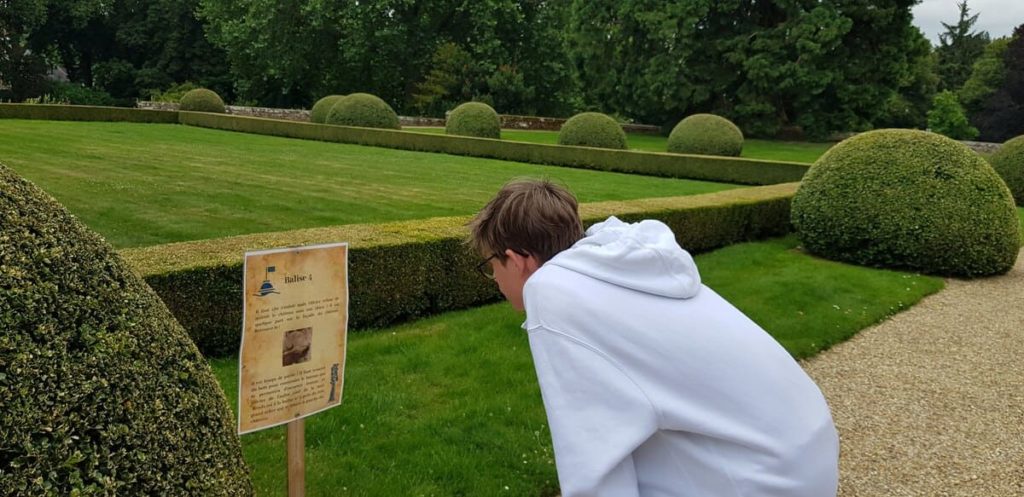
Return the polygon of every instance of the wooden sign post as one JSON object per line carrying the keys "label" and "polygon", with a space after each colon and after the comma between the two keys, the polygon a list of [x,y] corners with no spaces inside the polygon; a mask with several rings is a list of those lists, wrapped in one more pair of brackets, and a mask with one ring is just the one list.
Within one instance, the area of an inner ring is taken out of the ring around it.
{"label": "wooden sign post", "polygon": [[348,303],[347,244],[336,244],[247,252],[245,256],[244,279],[243,329],[239,362],[239,435],[287,423],[288,497],[305,497],[304,417],[341,404],[347,333]]}
{"label": "wooden sign post", "polygon": [[305,497],[305,475],[304,452],[305,448],[304,431],[304,419],[299,419],[287,423],[287,439],[288,493],[288,497]]}

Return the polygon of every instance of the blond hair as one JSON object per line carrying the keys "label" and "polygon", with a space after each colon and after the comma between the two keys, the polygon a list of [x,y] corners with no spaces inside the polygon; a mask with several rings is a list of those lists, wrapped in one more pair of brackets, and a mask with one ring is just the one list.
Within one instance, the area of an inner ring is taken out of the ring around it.
{"label": "blond hair", "polygon": [[470,231],[469,245],[478,253],[485,257],[495,254],[500,261],[506,260],[505,250],[510,249],[523,255],[533,255],[541,265],[558,253],[570,247],[583,236],[583,227],[579,217],[577,200],[567,189],[546,180],[518,179],[506,183],[495,196],[468,224]]}

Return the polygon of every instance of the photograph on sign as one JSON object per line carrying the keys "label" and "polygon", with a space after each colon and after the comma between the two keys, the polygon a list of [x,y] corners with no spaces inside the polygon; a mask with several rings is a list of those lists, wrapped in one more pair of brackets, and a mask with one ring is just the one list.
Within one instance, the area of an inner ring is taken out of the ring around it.
{"label": "photograph on sign", "polygon": [[239,358],[239,435],[293,421],[340,404],[346,351],[348,310],[347,243],[246,252],[244,270],[243,329]]}

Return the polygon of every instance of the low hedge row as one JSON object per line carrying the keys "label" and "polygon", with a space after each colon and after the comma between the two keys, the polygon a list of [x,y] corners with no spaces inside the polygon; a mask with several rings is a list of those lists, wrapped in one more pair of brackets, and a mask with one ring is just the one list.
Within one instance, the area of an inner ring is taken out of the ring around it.
{"label": "low hedge row", "polygon": [[163,123],[178,124],[178,112],[127,108],[92,106],[57,105],[35,104],[5,104],[0,104],[0,119],[25,119],[75,121],[115,121],[149,123]]}
{"label": "low hedge row", "polygon": [[[466,217],[449,217],[371,225],[350,225],[275,233],[257,234],[122,250],[122,254],[160,296],[207,356],[231,355],[237,351],[241,325],[243,253],[250,250],[341,241],[350,242],[350,330],[377,328],[411,318],[490,302],[500,297],[495,285],[474,272],[480,259],[464,246]],[[778,235],[789,231],[789,205],[798,185],[791,183],[771,186],[733,190],[697,196],[606,202],[581,205],[580,212],[587,225],[613,214],[626,221],[657,217],[674,229],[682,246],[695,253],[742,241]]]}
{"label": "low hedge row", "polygon": [[539,144],[460,136],[451,136],[394,130],[347,127],[233,115],[180,111],[164,111],[108,107],[22,104],[0,104],[0,118],[94,121],[116,121],[158,123],[173,123],[259,134],[479,157],[522,162],[648,175],[756,185],[765,185],[799,181],[810,165],[791,162],[590,148],[585,147]]}
{"label": "low hedge row", "polygon": [[755,185],[766,185],[799,181],[810,165],[798,163],[727,157],[719,157],[591,148],[585,147],[528,143],[460,136],[452,136],[405,131],[337,126],[242,116],[222,115],[203,113],[179,112],[179,121],[186,125],[259,134],[421,151],[490,158],[504,160],[628,173]]}

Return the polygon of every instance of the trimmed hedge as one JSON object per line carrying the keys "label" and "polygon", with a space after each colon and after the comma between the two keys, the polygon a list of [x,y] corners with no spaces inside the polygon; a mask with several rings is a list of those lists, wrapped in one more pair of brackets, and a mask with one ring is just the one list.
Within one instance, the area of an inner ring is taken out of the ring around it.
{"label": "trimmed hedge", "polygon": [[241,116],[180,112],[179,119],[182,124],[258,134],[440,153],[628,173],[744,184],[763,185],[799,181],[808,169],[809,165],[791,162],[604,149],[530,143],[390,130],[319,125],[310,123]]}
{"label": "trimmed hedge", "polygon": [[1024,206],[1024,134],[1005,142],[989,159],[991,165],[1008,186],[1018,206]]}
{"label": "trimmed hedge", "polygon": [[602,149],[529,143],[391,130],[319,125],[310,123],[235,115],[83,106],[0,104],[0,118],[95,121],[119,121],[182,124],[257,134],[439,153],[636,174],[755,185],[765,185],[799,181],[809,168],[807,164],[779,161]]}
{"label": "trimmed hedge", "polygon": [[499,139],[500,137],[501,121],[496,111],[489,105],[479,102],[467,102],[458,106],[448,115],[445,125],[445,132],[449,135],[455,135]]}
{"label": "trimmed hedge", "polygon": [[326,119],[326,124],[371,128],[397,129],[401,128],[397,113],[385,101],[374,95],[363,93],[353,93],[339,100],[328,112]]}
{"label": "trimmed hedge", "polygon": [[[246,250],[341,241],[350,242],[350,325],[352,329],[379,328],[403,320],[492,301],[500,296],[495,285],[474,272],[479,259],[464,246],[466,217],[408,221],[375,225],[354,225],[232,237],[130,249],[120,252],[142,275],[184,325],[204,353],[213,356],[236,354],[241,326],[242,259]],[[692,252],[705,251],[733,243],[783,234],[789,231],[789,202],[797,187],[794,183],[764,187],[740,189],[695,196],[586,204],[580,206],[580,214],[588,224],[616,215],[627,222],[652,217],[666,221],[676,232],[681,244]]]}
{"label": "trimmed hedge", "polygon": [[225,113],[226,109],[223,101],[217,93],[211,90],[203,88],[199,88],[189,91],[182,96],[179,106],[180,111],[208,112],[213,113]]}
{"label": "trimmed hedge", "polygon": [[575,115],[565,122],[559,131],[558,142],[561,145],[578,146],[624,150],[628,148],[626,135],[621,126],[612,118],[604,114],[593,112],[586,112]]}
{"label": "trimmed hedge", "polygon": [[90,106],[59,105],[15,104],[0,103],[0,119],[23,119],[69,121],[135,122],[144,123],[167,123],[174,124],[178,123],[178,111],[171,111],[149,110],[129,108]]}
{"label": "trimmed hedge", "polygon": [[713,114],[695,114],[685,118],[674,127],[667,142],[668,152],[675,153],[726,156],[737,157],[741,154],[744,140],[741,130],[733,123],[727,119]]}
{"label": "trimmed hedge", "polygon": [[802,242],[810,252],[832,259],[871,266],[907,269],[932,274],[964,276],[980,276],[1004,273],[1013,267],[1019,248],[1019,228],[1011,193],[987,161],[960,143],[937,134],[915,130],[888,129],[863,133],[839,143],[819,159],[807,174],[793,200],[792,220]]}
{"label": "trimmed hedge", "polygon": [[251,496],[252,489],[227,401],[204,358],[161,301],[111,248],[44,192],[0,164],[0,346],[0,495],[178,495]]}
{"label": "trimmed hedge", "polygon": [[326,123],[327,116],[329,112],[339,101],[345,97],[344,95],[329,95],[318,100],[311,109],[310,118],[310,122],[323,124]]}

